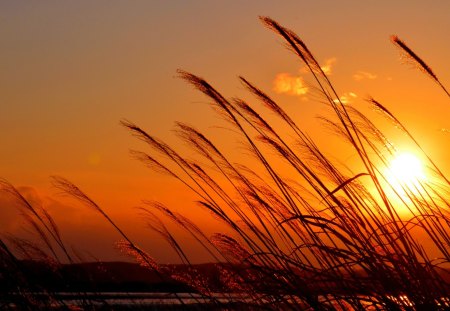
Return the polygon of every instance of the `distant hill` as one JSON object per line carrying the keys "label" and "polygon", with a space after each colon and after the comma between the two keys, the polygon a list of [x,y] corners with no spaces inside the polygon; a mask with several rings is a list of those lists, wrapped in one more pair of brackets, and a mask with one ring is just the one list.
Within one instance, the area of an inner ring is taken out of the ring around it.
{"label": "distant hill", "polygon": [[[124,262],[94,262],[74,264],[52,265],[37,261],[21,261],[23,278],[28,288],[37,291],[46,290],[56,292],[156,292],[172,293],[197,292],[194,288],[187,285],[192,279],[196,281],[197,288],[208,289],[213,292],[231,292],[236,289],[227,281],[227,275],[232,271],[240,271],[239,273],[247,273],[243,267],[220,263],[212,263],[192,265],[160,265],[161,273],[149,269],[134,263]],[[309,273],[297,271],[295,275],[298,280],[314,280],[316,289],[320,294],[324,290],[343,293],[357,291],[361,293],[369,293],[373,290],[375,285],[372,280],[367,279],[362,272],[358,273],[361,283],[355,283],[356,288],[350,284],[348,288],[337,287],[333,281],[325,277],[319,278]],[[264,290],[258,284],[267,285],[271,282],[276,282],[269,288],[276,289],[282,284],[274,281],[274,275],[270,276],[262,274],[254,274],[256,283],[253,285],[255,290]],[[0,291],[17,290],[16,286],[21,282],[12,282],[11,285],[0,283]],[[448,270],[442,270],[441,276],[445,282],[450,285],[450,274]],[[277,276],[283,278],[282,271]]]}
{"label": "distant hill", "polygon": [[201,264],[189,266],[183,265],[161,265],[162,273],[158,273],[147,268],[134,263],[124,262],[94,262],[53,266],[37,261],[22,261],[22,265],[28,282],[38,284],[43,287],[53,291],[106,291],[117,292],[121,291],[136,292],[192,292],[194,290],[182,282],[168,276],[172,274],[188,277],[194,273],[207,281],[209,287],[215,287],[215,290],[223,290],[219,280],[220,269],[219,268],[220,264]]}

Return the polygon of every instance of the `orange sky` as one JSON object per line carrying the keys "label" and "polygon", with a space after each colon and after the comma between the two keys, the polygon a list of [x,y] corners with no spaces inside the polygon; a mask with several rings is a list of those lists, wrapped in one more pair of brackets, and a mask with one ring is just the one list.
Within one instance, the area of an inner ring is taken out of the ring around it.
{"label": "orange sky", "polygon": [[[173,260],[173,253],[145,227],[134,208],[143,200],[160,200],[179,209],[189,209],[190,216],[204,223],[205,215],[196,211],[191,202],[195,197],[184,192],[180,185],[147,169],[129,156],[129,149],[145,150],[145,146],[118,124],[121,119],[131,120],[151,133],[176,145],[177,140],[171,131],[174,121],[183,121],[209,132],[233,154],[234,139],[227,139],[228,133],[215,127],[223,124],[207,106],[207,100],[175,76],[178,67],[201,75],[228,96],[247,96],[236,76],[243,75],[282,103],[319,142],[326,136],[314,117],[324,109],[315,103],[304,83],[309,81],[299,61],[285,49],[280,39],[262,26],[257,17],[266,14],[298,33],[326,68],[339,93],[357,107],[367,107],[363,99],[371,95],[391,109],[410,129],[439,163],[446,162],[449,136],[438,130],[450,127],[448,99],[432,81],[418,71],[401,64],[398,51],[389,41],[390,34],[396,34],[429,63],[444,84],[450,86],[450,42],[448,33],[450,5],[449,1],[387,1],[365,2],[355,1],[247,1],[208,2],[204,1],[77,1],[1,2],[0,7],[0,133],[0,176],[18,187],[35,201],[42,201],[57,219],[68,241],[100,258],[117,260],[117,254],[111,245],[118,237],[95,213],[55,194],[48,177],[52,175],[61,175],[77,184],[90,195],[149,252],[163,262]],[[25,231],[23,222],[11,204],[4,203],[0,215],[1,232],[17,233]],[[387,130],[395,139],[402,136],[385,124]],[[407,149],[399,138],[398,147]],[[205,225],[214,227],[208,220]]]}

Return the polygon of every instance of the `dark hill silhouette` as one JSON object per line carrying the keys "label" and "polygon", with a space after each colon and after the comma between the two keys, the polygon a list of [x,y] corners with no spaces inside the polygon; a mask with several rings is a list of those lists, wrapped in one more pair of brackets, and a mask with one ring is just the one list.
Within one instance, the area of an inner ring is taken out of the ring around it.
{"label": "dark hill silhouette", "polygon": [[170,277],[169,274],[186,275],[194,273],[198,276],[201,275],[203,279],[207,280],[209,286],[217,290],[223,290],[220,284],[219,277],[220,269],[218,264],[209,263],[190,266],[173,264],[169,265],[161,265],[161,269],[166,273],[158,273],[147,268],[134,263],[124,262],[92,262],[73,264],[66,264],[55,266],[50,265],[46,263],[37,261],[23,261],[22,264],[28,280],[45,288],[52,291],[79,291],[83,292],[96,291],[102,292],[109,291],[116,292],[120,291],[129,292],[192,292],[194,290],[182,282]]}
{"label": "dark hill silhouette", "polygon": [[[74,264],[50,265],[44,262],[34,261],[21,261],[25,278],[29,284],[36,284],[35,291],[64,292],[84,293],[89,292],[131,292],[176,293],[198,292],[182,280],[194,280],[201,282],[199,288],[207,288],[212,292],[232,292],[233,288],[226,284],[226,280],[223,276],[223,270],[234,271],[245,274],[246,269],[242,266],[217,263],[198,264],[189,266],[172,264],[160,265],[161,274],[134,263],[124,262],[91,262]],[[344,293],[349,292],[363,294],[369,294],[374,289],[371,283],[363,273],[357,273],[361,279],[366,281],[358,284],[367,284],[366,288],[350,286],[346,288],[339,287],[335,281],[329,279],[325,276],[318,281],[317,275],[297,271],[296,277],[305,280],[314,280],[320,295],[325,287],[328,291]],[[448,270],[442,270],[441,277],[450,285],[450,275]],[[7,291],[15,291],[15,288],[10,288],[5,284],[0,284],[0,290]],[[263,274],[257,283],[264,283]]]}

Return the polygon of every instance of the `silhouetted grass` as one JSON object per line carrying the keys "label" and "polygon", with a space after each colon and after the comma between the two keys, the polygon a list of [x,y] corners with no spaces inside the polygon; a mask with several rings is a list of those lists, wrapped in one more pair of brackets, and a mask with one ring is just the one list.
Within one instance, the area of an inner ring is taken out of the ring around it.
{"label": "silhouetted grass", "polygon": [[[450,290],[447,272],[450,255],[449,180],[397,117],[373,97],[366,102],[388,117],[423,154],[433,175],[433,181],[419,181],[413,185],[402,184],[402,190],[389,184],[386,172],[390,160],[396,153],[389,140],[374,124],[370,118],[354,107],[343,103],[333,85],[308,47],[295,33],[267,17],[261,17],[262,23],[285,40],[287,46],[308,68],[315,82],[320,101],[333,113],[333,117],[320,119],[324,124],[335,131],[337,139],[347,142],[362,170],[353,173],[328,156],[280,105],[247,79],[240,77],[242,84],[254,97],[256,104],[238,98],[228,99],[201,77],[182,70],[178,72],[180,77],[207,96],[218,113],[241,138],[258,170],[233,161],[207,135],[184,123],[176,123],[176,134],[199,156],[193,160],[129,121],[122,121],[122,125],[151,147],[151,152],[132,151],[135,157],[157,171],[173,177],[198,197],[197,203],[226,225],[231,233],[217,233],[210,237],[188,218],[159,203],[151,202],[140,209],[150,227],[170,244],[185,264],[190,265],[189,254],[167,227],[167,221],[174,222],[195,238],[210,254],[212,260],[225,262],[221,269],[221,281],[229,295],[229,300],[249,309],[335,310],[432,310],[450,308]],[[23,274],[14,251],[19,250],[31,258],[37,252],[49,262],[58,262],[62,253],[69,262],[73,260],[66,248],[50,215],[33,207],[10,185],[3,181],[2,188],[15,195],[23,204],[27,219],[48,250],[35,249],[27,242],[14,240],[16,248],[13,252],[2,241],[2,257],[12,274]],[[55,185],[94,209],[119,232],[123,239],[117,246],[145,267],[183,282],[205,297],[211,298],[210,305],[223,306],[200,273],[170,271],[160,266],[133,242],[98,205],[77,187],[63,178],[55,177]],[[392,41],[449,94],[431,68],[396,36]],[[416,238],[417,232],[421,232],[440,255],[430,259],[426,248]],[[269,112],[276,115],[283,125],[272,125],[265,116]],[[27,293],[33,292],[25,277],[24,282],[16,285],[16,292],[25,287]],[[278,165],[280,159],[290,168],[289,179]],[[13,275],[3,274],[4,280],[10,282]],[[23,293],[23,304],[28,305],[27,294]],[[407,215],[401,215],[400,211],[408,211]]]}

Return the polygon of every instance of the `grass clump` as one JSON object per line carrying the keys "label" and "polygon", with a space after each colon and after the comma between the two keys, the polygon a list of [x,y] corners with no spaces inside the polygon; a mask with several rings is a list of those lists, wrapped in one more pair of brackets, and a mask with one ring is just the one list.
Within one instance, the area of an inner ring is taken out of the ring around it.
{"label": "grass clump", "polygon": [[[385,173],[390,159],[397,153],[386,137],[365,114],[348,104],[344,104],[329,78],[305,43],[293,32],[268,17],[261,17],[262,23],[284,39],[288,47],[304,64],[312,74],[320,101],[332,112],[332,117],[320,118],[325,125],[336,132],[338,139],[347,142],[362,168],[355,173],[345,168],[323,152],[314,141],[279,104],[247,79],[240,77],[241,84],[255,97],[257,105],[238,98],[228,99],[203,78],[182,70],[178,71],[179,76],[208,97],[213,107],[239,136],[259,170],[241,163],[235,163],[205,134],[185,123],[176,123],[176,133],[198,156],[193,160],[129,121],[122,121],[122,125],[151,147],[151,152],[132,151],[135,157],[157,171],[169,175],[183,184],[198,197],[197,202],[200,207],[209,211],[228,227],[228,231],[209,236],[188,218],[160,203],[153,202],[141,209],[151,227],[169,242],[184,263],[190,264],[189,255],[166,226],[168,219],[184,229],[221,264],[221,283],[229,301],[239,303],[239,308],[257,309],[330,310],[431,310],[449,308],[450,289],[448,281],[450,253],[449,182],[445,175],[396,116],[377,100],[370,98],[368,103],[391,119],[423,154],[434,177],[433,182],[424,180],[394,188]],[[217,307],[223,304],[201,276],[192,270],[188,275],[164,269],[134,243],[99,206],[74,185],[62,178],[54,178],[55,185],[98,211],[123,237],[118,247],[139,261],[143,266],[186,283]],[[48,247],[52,258],[58,258],[54,245],[60,248],[68,259],[72,261],[49,215],[36,213],[26,205],[35,228]],[[431,68],[397,37],[393,37],[393,42],[424,70],[448,93]],[[419,231],[440,256],[430,259],[428,250],[415,238]],[[2,257],[15,258],[4,243]],[[271,122],[264,116],[269,112],[274,114],[280,122]],[[407,217],[398,211],[407,211]]]}
{"label": "grass clump", "polygon": [[[240,267],[232,273],[238,291],[262,307],[324,310],[333,309],[426,310],[444,307],[447,303],[449,287],[445,277],[449,256],[448,180],[444,174],[425,152],[403,124],[380,102],[371,98],[368,103],[391,119],[423,153],[434,173],[435,182],[420,181],[413,186],[404,184],[401,190],[389,184],[385,171],[396,152],[385,136],[367,116],[352,106],[342,103],[333,85],[308,47],[295,33],[267,17],[261,17],[263,24],[283,38],[291,51],[298,56],[311,73],[322,102],[333,112],[333,117],[321,120],[347,142],[363,168],[360,172],[350,174],[324,153],[316,144],[274,100],[244,77],[239,78],[243,85],[259,101],[259,107],[241,99],[228,99],[201,77],[181,70],[178,75],[208,97],[212,105],[239,135],[262,171],[256,171],[241,164],[235,164],[203,133],[185,123],[177,123],[177,135],[199,154],[197,160],[191,160],[130,122],[124,121],[123,125],[153,148],[154,153],[136,153],[137,157],[151,167],[170,175],[183,183],[198,196],[198,204],[210,211],[230,228],[231,234],[218,233],[210,239],[198,228],[166,207],[156,207],[159,212],[177,222],[195,236],[210,252]],[[416,62],[447,92],[432,70],[402,41],[393,36],[393,42]],[[264,118],[264,110],[274,113],[289,130],[293,141],[286,140],[286,134]],[[430,259],[428,253],[412,231],[425,235],[439,252],[439,258]],[[296,174],[287,179],[274,160],[274,153]],[[175,242],[169,239],[184,261],[187,256]],[[408,210],[408,216],[401,215],[400,210]]]}

